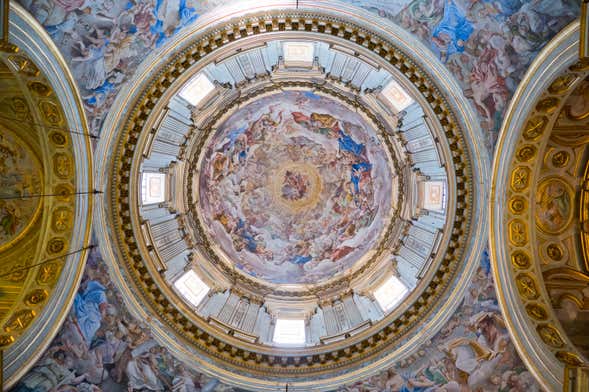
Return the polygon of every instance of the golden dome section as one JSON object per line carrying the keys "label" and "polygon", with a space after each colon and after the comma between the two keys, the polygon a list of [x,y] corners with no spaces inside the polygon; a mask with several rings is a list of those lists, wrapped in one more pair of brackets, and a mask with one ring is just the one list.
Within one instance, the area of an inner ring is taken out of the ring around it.
{"label": "golden dome section", "polygon": [[[589,67],[586,59],[579,60],[577,53],[571,53],[578,41],[574,41],[573,27],[554,39],[531,68],[527,80],[523,81],[509,112],[495,160],[494,178],[495,190],[491,198],[492,221],[491,228],[492,260],[500,291],[499,300],[506,314],[511,312],[510,327],[523,358],[532,358],[530,366],[544,384],[556,389],[563,383],[564,367],[586,366],[589,359],[589,342],[586,331],[589,324],[589,257],[587,250],[589,206],[587,202],[587,175],[589,163]],[[521,337],[523,330],[535,332]]]}
{"label": "golden dome section", "polygon": [[76,204],[75,198],[71,195],[75,186],[75,173],[71,140],[64,129],[67,124],[59,101],[47,80],[39,69],[27,55],[20,50],[15,52],[0,52],[0,153],[0,291],[2,295],[0,303],[0,348],[6,349],[16,341],[42,312],[54,289],[60,275],[65,256],[69,250],[69,239],[72,234]]}

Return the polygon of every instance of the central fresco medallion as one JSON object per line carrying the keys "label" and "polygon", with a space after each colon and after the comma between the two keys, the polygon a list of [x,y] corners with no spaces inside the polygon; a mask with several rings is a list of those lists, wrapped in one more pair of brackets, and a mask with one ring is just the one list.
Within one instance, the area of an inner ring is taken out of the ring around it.
{"label": "central fresco medallion", "polygon": [[321,282],[349,269],[376,245],[388,221],[392,205],[392,171],[387,154],[372,125],[356,112],[333,99],[307,91],[286,91],[263,97],[240,108],[223,122],[209,141],[202,158],[199,185],[200,212],[211,236],[235,266],[249,275],[277,284],[297,284]]}

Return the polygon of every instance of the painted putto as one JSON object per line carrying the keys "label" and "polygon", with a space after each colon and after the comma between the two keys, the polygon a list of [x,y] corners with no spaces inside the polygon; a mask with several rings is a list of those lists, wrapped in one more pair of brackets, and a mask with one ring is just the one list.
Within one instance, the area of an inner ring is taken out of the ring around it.
{"label": "painted putto", "polygon": [[201,163],[199,194],[202,219],[231,262],[248,274],[275,283],[296,284],[322,281],[348,269],[376,244],[390,214],[393,176],[385,150],[371,125],[354,111],[330,98],[305,91],[290,91],[267,96],[241,108],[224,121],[210,140]]}

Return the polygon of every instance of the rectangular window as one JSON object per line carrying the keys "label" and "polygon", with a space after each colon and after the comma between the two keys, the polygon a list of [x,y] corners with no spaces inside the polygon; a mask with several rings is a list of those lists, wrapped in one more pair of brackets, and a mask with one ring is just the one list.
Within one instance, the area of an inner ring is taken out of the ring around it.
{"label": "rectangular window", "polygon": [[158,173],[144,172],[142,175],[142,184],[141,195],[143,204],[148,204],[159,203],[165,201],[165,190],[166,174],[162,173]]}
{"label": "rectangular window", "polygon": [[215,89],[214,84],[203,74],[201,73],[191,79],[182,89],[179,93],[179,96],[184,99],[188,102],[193,106],[197,106],[205,97]]}
{"label": "rectangular window", "polygon": [[382,94],[387,100],[396,112],[399,112],[403,110],[413,103],[413,100],[401,86],[395,81],[391,80],[384,88],[382,91]]}
{"label": "rectangular window", "polygon": [[175,287],[182,296],[194,306],[198,306],[203,299],[207,295],[209,288],[198,276],[193,270],[190,270],[177,280],[174,284]]}
{"label": "rectangular window", "polygon": [[284,60],[285,66],[300,67],[311,67],[313,63],[314,57],[314,44],[311,42],[283,42],[283,50]]}
{"label": "rectangular window", "polygon": [[392,309],[398,304],[407,293],[408,291],[407,287],[395,276],[391,276],[384,284],[374,291],[374,295],[377,301],[383,310],[383,311],[387,312]]}
{"label": "rectangular window", "polygon": [[300,319],[277,319],[275,327],[273,341],[278,344],[293,345],[304,345],[306,340],[305,335],[305,321]]}
{"label": "rectangular window", "polygon": [[423,203],[423,208],[430,210],[436,211],[443,210],[445,205],[446,199],[446,191],[445,182],[441,181],[430,181],[424,182],[423,189],[424,194]]}

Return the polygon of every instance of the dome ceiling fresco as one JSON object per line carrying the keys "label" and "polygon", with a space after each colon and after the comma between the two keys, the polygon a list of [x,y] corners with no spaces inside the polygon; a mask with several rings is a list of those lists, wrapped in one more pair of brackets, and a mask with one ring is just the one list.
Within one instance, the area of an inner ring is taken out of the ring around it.
{"label": "dome ceiling fresco", "polygon": [[291,284],[320,282],[349,268],[376,244],[387,223],[392,201],[392,173],[385,150],[372,126],[357,113],[330,98],[307,92],[288,91],[266,96],[239,109],[223,122],[206,147],[200,178],[200,209],[211,235],[238,268],[253,276],[275,283]]}
{"label": "dome ceiling fresco", "polygon": [[[507,331],[511,315],[500,311],[487,251],[477,253],[472,278],[453,280],[457,247],[488,241],[468,234],[489,224],[481,211],[480,220],[462,214],[464,206],[485,195],[453,175],[478,164],[480,148],[492,152],[506,108],[529,64],[550,39],[580,14],[578,1],[363,0],[295,2],[302,9],[329,9],[378,26],[397,25],[422,42],[416,51],[438,67],[432,74],[456,78],[458,89],[435,89],[440,98],[421,94],[430,77],[413,74],[415,63],[403,63],[388,46],[376,46],[355,30],[331,30],[334,39],[353,41],[358,53],[329,43],[307,71],[315,87],[284,88],[284,80],[299,78],[283,66],[278,54],[259,72],[258,43],[244,44],[240,60],[223,48],[229,41],[258,33],[269,25],[243,24],[227,39],[224,31],[180,61],[168,50],[197,24],[230,17],[235,1],[219,15],[224,0],[133,1],[18,0],[47,31],[72,69],[92,133],[101,137],[94,146],[100,177],[96,187],[105,193],[93,223],[93,242],[101,246],[90,253],[75,304],[51,345],[39,361],[8,372],[8,384],[14,392],[64,390],[121,392],[131,390],[195,392],[298,391],[381,392],[391,390],[471,391],[542,390],[529,363],[522,364],[520,343]],[[384,102],[376,98],[390,79],[371,59],[354,62],[367,47],[403,71],[392,78],[411,79],[410,95],[427,111],[412,113],[445,124],[457,112],[441,113],[447,95],[469,104],[458,111],[483,130],[472,151],[443,132],[426,141],[412,133],[414,118],[396,110],[373,110]],[[555,239],[537,249],[545,260],[570,260],[569,242],[557,243],[576,228],[577,188],[554,176],[544,175],[525,206],[531,206],[530,227]],[[154,53],[165,53],[166,60],[192,75],[197,68],[215,84],[215,91],[194,107],[171,96],[187,78],[175,71],[160,78],[151,99],[121,104],[125,97],[136,98],[128,82],[153,81],[161,69],[148,64]],[[578,348],[587,349],[586,339],[571,315],[580,301],[558,292],[564,274],[545,287],[561,296],[555,313]],[[276,346],[271,333],[279,318],[304,318],[305,344],[287,348]],[[386,311],[374,298],[375,289],[391,276],[401,278],[406,296]],[[26,235],[26,220],[8,204],[0,207],[0,235]],[[408,323],[420,334],[407,351],[392,343]],[[189,66],[217,50],[226,71]],[[175,285],[190,272],[202,280],[188,296]],[[153,204],[142,202],[142,176],[153,184]],[[545,164],[569,168],[572,161],[547,152]],[[125,247],[137,237],[142,241],[127,255],[109,248],[116,240]],[[370,113],[359,110],[349,103],[361,96],[373,99]],[[237,16],[262,10],[266,2],[251,2]],[[303,31],[287,17],[272,28]],[[356,367],[348,365],[376,347],[385,347]],[[422,313],[434,301],[462,304]],[[123,154],[115,153],[113,139],[134,145]],[[418,161],[435,150],[439,154],[435,165]],[[526,165],[534,161],[539,149],[517,158]],[[105,178],[129,175],[111,189]],[[24,166],[35,167],[35,157],[18,156]],[[333,85],[340,95],[325,94],[318,86]],[[401,135],[393,148],[384,142],[389,134]],[[107,217],[116,200],[128,206]],[[441,211],[424,209],[424,200],[444,207]],[[262,83],[281,85],[252,95]],[[176,134],[163,126],[174,115]],[[439,297],[436,287],[457,286]],[[19,145],[18,136],[8,135],[10,146]],[[87,319],[90,323],[83,334],[78,327]],[[117,135],[129,130],[131,137],[125,141]],[[122,229],[110,227],[121,217]],[[486,175],[472,182],[486,185]],[[25,367],[32,369],[17,383]],[[351,74],[365,81],[353,84]],[[376,258],[373,249],[387,249]],[[449,230],[453,222],[467,222]],[[452,308],[451,317],[439,316]]]}
{"label": "dome ceiling fresco", "polygon": [[[414,58],[412,38],[391,26],[387,32],[366,22],[373,17],[358,22],[344,13],[318,9],[301,13],[289,5],[284,9],[242,14],[237,19],[226,15],[211,29],[196,30],[171,46],[172,58],[158,57],[141,75],[140,88],[126,90],[120,111],[112,111],[99,150],[112,156],[103,167],[108,205],[98,219],[112,221],[113,231],[100,233],[103,252],[112,253],[124,280],[116,280],[142,307],[132,309],[158,321],[154,326],[168,341],[166,347],[177,355],[203,359],[202,367],[232,383],[241,380],[255,390],[274,390],[274,383],[291,382],[311,390],[325,390],[347,370],[361,373],[376,369],[404,352],[425,329],[432,333],[442,321],[449,318],[482,250],[485,226],[475,224],[482,216],[485,151],[479,147],[479,131],[454,93],[447,96],[442,92],[457,87],[433,72],[431,59]],[[252,24],[251,34],[241,29]]]}

